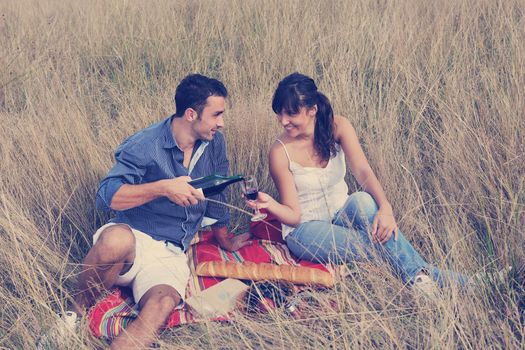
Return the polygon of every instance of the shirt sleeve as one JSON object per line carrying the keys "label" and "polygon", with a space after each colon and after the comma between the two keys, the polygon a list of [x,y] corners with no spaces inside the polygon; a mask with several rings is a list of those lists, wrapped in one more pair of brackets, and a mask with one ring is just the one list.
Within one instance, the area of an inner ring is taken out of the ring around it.
{"label": "shirt sleeve", "polygon": [[144,153],[144,147],[139,147],[131,145],[127,142],[125,142],[118,147],[115,153],[115,164],[106,176],[100,183],[96,197],[96,206],[98,210],[107,211],[111,211],[111,206],[112,198],[122,185],[127,184],[140,184],[146,172],[147,159]]}
{"label": "shirt sleeve", "polygon": [[[224,137],[222,133],[217,133],[216,137],[218,139],[213,151],[214,165],[214,174],[225,176],[228,176],[229,172],[229,161],[227,157],[226,144]],[[230,218],[229,210],[227,206],[213,202],[208,202],[205,214],[205,216],[216,219],[218,221],[211,226],[214,228],[227,226],[229,224]],[[210,198],[223,203],[227,203],[229,190],[229,186],[225,190],[218,194],[210,197]]]}

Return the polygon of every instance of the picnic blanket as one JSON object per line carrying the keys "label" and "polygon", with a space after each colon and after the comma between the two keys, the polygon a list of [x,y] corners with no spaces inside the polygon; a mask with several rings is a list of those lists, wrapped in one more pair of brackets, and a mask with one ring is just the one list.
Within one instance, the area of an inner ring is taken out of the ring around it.
{"label": "picnic blanket", "polygon": [[[225,251],[219,247],[211,231],[201,231],[197,234],[187,252],[188,262],[190,269],[190,277],[187,288],[186,299],[198,292],[206,289],[220,282],[224,278],[208,277],[198,277],[194,271],[198,263],[208,261],[220,261],[266,263],[281,265],[306,266],[332,272],[324,266],[307,261],[294,258],[282,240],[279,222],[270,216],[266,221],[251,223],[250,231],[254,237],[253,244],[244,247],[234,252]],[[88,314],[89,326],[93,336],[114,339],[138,314],[138,305],[134,302],[131,292],[128,288],[115,288],[95,305]],[[186,305],[173,311],[165,324],[165,328],[173,327],[203,320],[196,317]],[[229,320],[229,315],[224,315],[211,320]]]}

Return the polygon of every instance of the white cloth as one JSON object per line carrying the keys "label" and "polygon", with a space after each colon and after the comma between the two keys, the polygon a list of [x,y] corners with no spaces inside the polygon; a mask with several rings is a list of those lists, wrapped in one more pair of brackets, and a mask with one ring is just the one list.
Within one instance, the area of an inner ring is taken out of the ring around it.
{"label": "white cloth", "polygon": [[[281,140],[277,139],[283,147],[289,162],[289,169],[293,175],[299,201],[301,212],[301,223],[314,220],[319,220],[331,222],[337,211],[342,208],[348,197],[348,187],[344,179],[346,172],[346,165],[344,153],[339,145],[336,145],[336,154],[334,158],[330,158],[325,168],[308,167],[304,167],[293,161],[290,157],[285,145]],[[284,239],[295,227],[282,224],[282,234]]]}
{"label": "white cloth", "polygon": [[[135,238],[136,252],[134,261],[129,271],[117,277],[115,284],[119,286],[127,286],[132,288],[134,299],[137,304],[144,294],[151,288],[161,284],[165,284],[173,287],[181,296],[181,300],[185,298],[186,287],[189,279],[190,273],[188,265],[187,257],[183,251],[178,247],[165,241],[159,241],[154,239],[146,233],[131,228]],[[93,238],[93,244],[95,244],[104,229],[116,223],[108,223],[98,229]]]}

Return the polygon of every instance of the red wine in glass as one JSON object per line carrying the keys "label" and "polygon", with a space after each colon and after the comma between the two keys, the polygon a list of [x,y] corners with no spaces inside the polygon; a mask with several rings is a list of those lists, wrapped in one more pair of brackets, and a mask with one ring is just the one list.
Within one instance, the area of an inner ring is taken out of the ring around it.
{"label": "red wine in glass", "polygon": [[[258,186],[256,178],[253,176],[245,176],[242,185],[243,193],[247,199],[253,201],[257,200],[258,194]],[[252,222],[264,220],[267,216],[266,212],[262,214],[256,204],[255,214],[251,218]]]}
{"label": "red wine in glass", "polygon": [[258,190],[254,188],[247,188],[245,194],[246,198],[249,200],[256,200],[258,195]]}

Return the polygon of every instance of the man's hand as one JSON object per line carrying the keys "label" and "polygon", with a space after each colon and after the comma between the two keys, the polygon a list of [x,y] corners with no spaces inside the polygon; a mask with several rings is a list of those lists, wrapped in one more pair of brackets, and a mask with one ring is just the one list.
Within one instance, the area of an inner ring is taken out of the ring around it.
{"label": "man's hand", "polygon": [[161,180],[164,190],[164,195],[169,199],[177,204],[177,205],[185,207],[197,204],[199,200],[204,200],[204,197],[202,193],[187,183],[192,179],[188,176],[181,176],[174,179]]}
{"label": "man's hand", "polygon": [[212,227],[212,230],[215,237],[220,246],[225,250],[230,251],[235,251],[245,246],[252,244],[251,237],[253,236],[249,233],[245,233],[238,235],[234,235],[228,232],[226,226],[222,227],[215,227],[217,228]]}
{"label": "man's hand", "polygon": [[249,232],[238,235],[234,235],[230,237],[229,237],[221,242],[219,241],[220,246],[225,250],[231,251],[235,251],[245,246],[252,244],[252,239],[251,241],[252,236]]}

